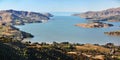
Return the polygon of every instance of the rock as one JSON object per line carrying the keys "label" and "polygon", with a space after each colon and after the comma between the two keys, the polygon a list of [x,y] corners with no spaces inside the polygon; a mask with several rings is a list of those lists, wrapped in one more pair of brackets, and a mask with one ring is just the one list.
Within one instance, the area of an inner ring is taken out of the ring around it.
{"label": "rock", "polygon": [[103,55],[96,55],[95,57],[91,57],[95,60],[105,60],[105,56]]}
{"label": "rock", "polygon": [[75,26],[86,28],[105,28],[113,26],[114,25],[110,24],[99,22],[95,22],[91,23],[84,23],[76,24]]}

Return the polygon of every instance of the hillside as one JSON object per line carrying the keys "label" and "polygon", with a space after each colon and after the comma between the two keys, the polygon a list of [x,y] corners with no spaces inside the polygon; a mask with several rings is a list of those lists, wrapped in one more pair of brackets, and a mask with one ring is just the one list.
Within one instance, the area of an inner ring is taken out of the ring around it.
{"label": "hillside", "polygon": [[119,19],[120,11],[120,7],[116,8],[113,8],[101,11],[89,11],[84,13],[78,14],[73,14],[74,16],[78,16],[82,18],[85,18],[89,20],[118,20],[119,22],[120,18]]}
{"label": "hillside", "polygon": [[15,40],[23,40],[25,38],[32,38],[34,36],[29,33],[22,31],[21,31],[17,28],[11,25],[3,24],[1,24],[0,27],[0,37],[7,37],[5,38],[9,37],[13,38]]}
{"label": "hillside", "polygon": [[[82,44],[76,43],[78,44],[72,44],[68,42],[60,42],[62,43],[53,42],[53,44],[41,43],[29,43],[31,42],[21,43],[20,41],[11,39],[10,37],[0,37],[0,60],[88,60],[86,59],[95,60],[119,60],[120,54],[120,46],[115,46],[114,44],[110,43],[109,43],[105,45],[93,44],[95,45],[91,44]],[[114,53],[110,51],[112,50],[110,49],[114,50]],[[114,56],[116,57],[113,57]]]}
{"label": "hillside", "polygon": [[[36,44],[24,43],[19,42],[21,41],[15,40],[14,40],[9,37],[5,38],[7,37],[0,37],[0,60],[74,60],[72,57],[67,55],[68,54],[63,53],[63,51],[61,50],[50,47],[50,45],[47,46],[49,47],[44,47],[36,48],[40,45]],[[29,46],[36,46],[34,48],[30,47],[26,47]],[[4,40],[1,40],[2,39]]]}
{"label": "hillside", "polygon": [[25,23],[30,23],[41,22],[45,20],[49,20],[51,18],[48,18],[54,16],[49,13],[42,14],[42,13],[33,12],[23,11],[9,10],[3,10],[1,11],[0,12],[0,22],[5,23],[9,23],[15,25],[23,25]]}
{"label": "hillside", "polygon": [[25,60],[25,58],[19,55],[18,56],[18,51],[11,47],[7,45],[0,42],[0,60]]}

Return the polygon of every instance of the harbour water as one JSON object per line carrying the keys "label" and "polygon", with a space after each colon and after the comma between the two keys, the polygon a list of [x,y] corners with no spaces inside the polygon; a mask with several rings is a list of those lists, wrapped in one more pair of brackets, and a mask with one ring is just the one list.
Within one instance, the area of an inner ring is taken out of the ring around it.
{"label": "harbour water", "polygon": [[55,16],[53,17],[52,18],[52,19],[45,23],[35,23],[27,24],[19,26],[15,26],[21,29],[19,30],[23,30],[23,31],[31,33],[33,36],[34,34],[34,38],[31,38],[30,41],[35,42],[43,42],[52,43],[54,41],[59,42],[63,42],[78,43],[84,43],[99,44],[113,43],[117,45],[120,45],[119,43],[120,41],[120,37],[110,36],[105,35],[104,32],[118,30],[120,30],[120,22],[110,22],[115,25],[114,27],[104,28],[84,28],[73,26],[78,23],[83,23],[88,22],[88,21],[82,18],[73,16]]}

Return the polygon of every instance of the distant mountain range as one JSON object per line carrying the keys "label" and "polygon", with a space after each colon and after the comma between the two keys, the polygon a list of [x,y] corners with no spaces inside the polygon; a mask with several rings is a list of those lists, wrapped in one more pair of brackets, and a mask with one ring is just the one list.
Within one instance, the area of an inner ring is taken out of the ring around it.
{"label": "distant mountain range", "polygon": [[114,21],[120,21],[120,7],[116,8],[111,8],[106,10],[100,11],[89,11],[84,13],[78,14],[73,14],[74,16],[78,16],[82,18],[85,18],[89,20],[101,20]]}
{"label": "distant mountain range", "polygon": [[45,20],[49,20],[51,18],[48,18],[54,16],[49,13],[42,14],[42,13],[33,12],[23,11],[9,10],[3,10],[1,11],[0,12],[0,23],[9,23],[13,25],[23,25],[24,23],[28,23],[41,22]]}

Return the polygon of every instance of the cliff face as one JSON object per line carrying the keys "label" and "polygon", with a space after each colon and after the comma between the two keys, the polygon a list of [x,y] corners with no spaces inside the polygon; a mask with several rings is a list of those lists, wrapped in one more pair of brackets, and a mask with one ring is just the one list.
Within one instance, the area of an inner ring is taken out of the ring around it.
{"label": "cliff face", "polygon": [[0,11],[0,22],[6,23],[10,23],[14,25],[20,25],[26,23],[31,23],[38,22],[42,22],[42,20],[48,20],[50,16],[49,17],[50,13],[49,15],[47,13],[47,15],[39,13],[33,12],[22,11],[8,10],[2,10],[4,11]]}
{"label": "cliff face", "polygon": [[[110,18],[115,16],[120,16],[120,7],[118,8],[113,8],[101,11],[97,11],[95,12],[91,11],[79,14],[74,14],[74,16],[81,16],[79,17],[84,18],[92,20],[106,20]],[[118,18],[119,17],[117,17],[117,18]]]}

